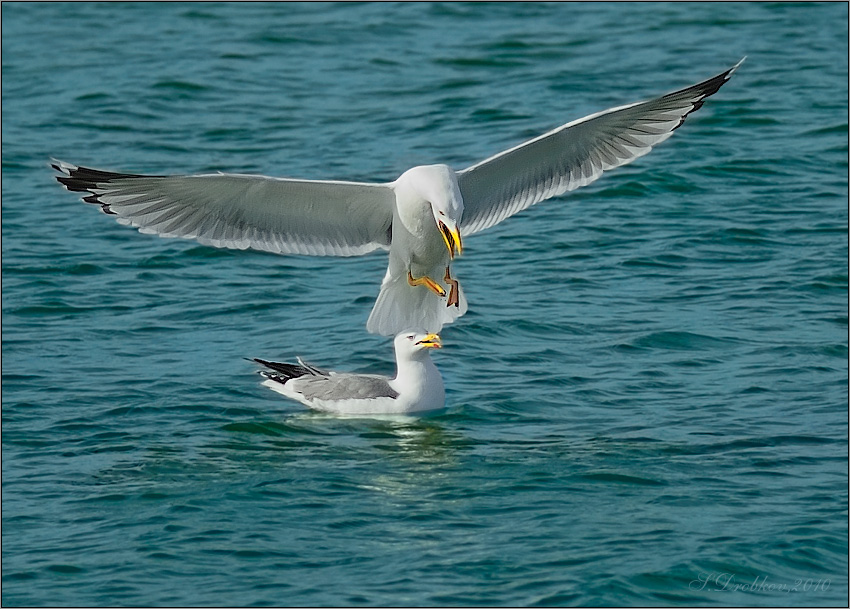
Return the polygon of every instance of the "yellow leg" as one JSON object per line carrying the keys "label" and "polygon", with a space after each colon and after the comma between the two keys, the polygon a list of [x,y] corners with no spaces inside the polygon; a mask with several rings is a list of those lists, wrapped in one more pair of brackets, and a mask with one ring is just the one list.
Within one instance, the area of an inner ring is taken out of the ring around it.
{"label": "yellow leg", "polygon": [[408,273],[408,283],[412,286],[416,286],[423,285],[436,294],[441,297],[446,296],[446,292],[440,285],[430,278],[426,276],[414,279],[410,271]]}
{"label": "yellow leg", "polygon": [[449,307],[453,305],[459,308],[459,282],[451,277],[449,265],[448,267],[447,265],[444,279],[450,286],[449,294],[446,307]]}

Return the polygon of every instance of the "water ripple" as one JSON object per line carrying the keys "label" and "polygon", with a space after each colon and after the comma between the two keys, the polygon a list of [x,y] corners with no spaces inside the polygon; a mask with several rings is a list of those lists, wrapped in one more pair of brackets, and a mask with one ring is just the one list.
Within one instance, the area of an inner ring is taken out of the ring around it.
{"label": "water ripple", "polygon": [[[3,8],[3,603],[10,606],[207,605],[842,605],[847,603],[847,6],[840,3],[662,4],[457,3],[209,4],[7,3]],[[387,264],[385,253],[342,260],[220,250],[136,233],[60,191],[46,166],[50,156],[117,170],[157,173],[252,172],[319,179],[392,180],[413,164],[448,162],[462,168],[571,119],[678,87],[730,65],[746,53],[750,57],[733,79],[659,149],[589,187],[535,207],[465,242],[469,253],[455,262],[471,303],[469,314],[443,331],[445,348],[433,356],[445,377],[449,408],[426,417],[342,420],[310,412],[265,390],[247,357],[304,358],[334,368],[391,375],[388,342],[362,329]]]}

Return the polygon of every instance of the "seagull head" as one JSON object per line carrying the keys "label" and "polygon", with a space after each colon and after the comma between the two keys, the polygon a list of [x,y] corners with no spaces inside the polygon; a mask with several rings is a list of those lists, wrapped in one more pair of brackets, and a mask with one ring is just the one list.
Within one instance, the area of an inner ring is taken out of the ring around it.
{"label": "seagull head", "polygon": [[[464,207],[455,172],[446,165],[417,166],[404,173],[396,183],[414,192],[415,198],[428,204],[436,226],[445,244],[451,258],[462,253],[463,246],[459,227]],[[407,211],[400,208],[400,213]]]}
{"label": "seagull head", "polygon": [[397,335],[394,342],[396,352],[398,359],[417,359],[427,355],[433,349],[437,349],[442,348],[441,339],[439,335],[435,333],[428,334],[411,332],[404,332]]}

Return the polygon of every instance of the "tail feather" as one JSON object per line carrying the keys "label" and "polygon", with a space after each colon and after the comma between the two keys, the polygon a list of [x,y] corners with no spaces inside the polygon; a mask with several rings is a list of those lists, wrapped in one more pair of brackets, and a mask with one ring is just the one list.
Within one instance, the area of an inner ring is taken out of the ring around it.
{"label": "tail feather", "polygon": [[387,336],[393,336],[401,332],[412,331],[431,333],[439,332],[445,324],[450,323],[467,312],[467,301],[462,289],[459,285],[459,301],[457,306],[447,306],[447,297],[440,297],[424,286],[410,286],[405,277],[384,282],[372,311],[367,322],[367,330],[372,333]]}

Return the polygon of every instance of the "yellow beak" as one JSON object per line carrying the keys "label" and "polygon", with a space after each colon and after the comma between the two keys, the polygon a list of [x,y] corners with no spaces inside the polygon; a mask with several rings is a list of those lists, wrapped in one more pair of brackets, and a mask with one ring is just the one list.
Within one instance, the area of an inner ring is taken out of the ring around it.
{"label": "yellow beak", "polygon": [[439,335],[433,333],[428,335],[421,340],[416,343],[426,348],[442,348],[441,339]]}
{"label": "yellow beak", "polygon": [[451,258],[453,258],[462,254],[462,242],[459,228],[450,229],[447,225],[440,221],[438,225]]}

